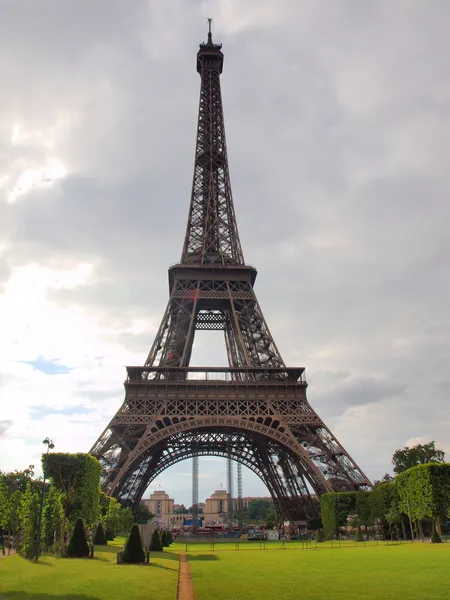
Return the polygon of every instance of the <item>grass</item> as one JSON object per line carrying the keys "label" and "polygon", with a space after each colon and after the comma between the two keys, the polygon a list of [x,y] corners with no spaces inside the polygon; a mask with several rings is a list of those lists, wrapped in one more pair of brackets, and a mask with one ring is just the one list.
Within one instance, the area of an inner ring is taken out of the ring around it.
{"label": "grass", "polygon": [[0,599],[17,600],[123,600],[129,598],[136,600],[175,600],[177,591],[178,567],[178,555],[171,552],[151,553],[151,565],[116,565],[116,554],[119,547],[124,545],[124,540],[117,539],[113,545],[96,547],[95,559],[56,559],[50,556],[43,556],[37,565],[16,555],[0,559]]}
{"label": "grass", "polygon": [[[317,549],[302,549],[302,542],[289,542],[286,550],[281,549],[281,542],[268,542],[264,551],[258,543],[240,543],[238,552],[233,542],[216,544],[213,552],[209,543],[188,544],[187,552],[197,600],[271,600],[276,597],[285,600],[400,600],[447,600],[450,596],[450,544],[388,544],[344,542],[340,545],[328,543],[317,545]],[[46,555],[36,565],[17,556],[0,559],[0,600],[122,600],[130,598],[134,600],[175,600],[177,594],[178,556],[180,551],[187,551],[184,543],[175,544],[162,553],[151,553],[151,566],[116,565],[116,551],[125,543],[121,538],[106,547],[97,547],[95,559],[56,559]]]}
{"label": "grass", "polygon": [[322,600],[332,598],[336,600],[429,600],[447,600],[450,596],[450,544],[402,544],[394,545],[358,544],[351,543],[332,547],[318,545],[317,549],[301,550],[301,546],[290,545],[288,551],[280,550],[280,543],[266,546],[266,550],[259,550],[259,543],[252,552],[247,545],[239,551],[214,550],[188,548],[188,556],[197,600],[267,600],[275,598],[286,600]]}

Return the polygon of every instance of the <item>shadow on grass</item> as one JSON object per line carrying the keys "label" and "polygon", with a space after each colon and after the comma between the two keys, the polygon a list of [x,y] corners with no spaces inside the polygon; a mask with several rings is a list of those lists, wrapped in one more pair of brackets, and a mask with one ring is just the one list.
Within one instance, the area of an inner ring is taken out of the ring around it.
{"label": "shadow on grass", "polygon": [[23,591],[11,591],[4,593],[0,592],[0,600],[48,600],[105,600],[100,597],[82,594],[70,594],[66,595],[43,593],[31,593]]}
{"label": "shadow on grass", "polygon": [[187,554],[186,557],[187,555],[188,562],[199,561],[214,561],[219,560],[219,556],[212,554],[201,554],[195,555]]}

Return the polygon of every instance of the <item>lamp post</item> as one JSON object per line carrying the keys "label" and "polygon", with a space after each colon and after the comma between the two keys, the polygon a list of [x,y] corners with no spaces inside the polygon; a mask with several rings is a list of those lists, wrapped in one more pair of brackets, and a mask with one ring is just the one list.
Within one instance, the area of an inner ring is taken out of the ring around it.
{"label": "lamp post", "polygon": [[47,445],[47,451],[45,455],[45,459],[43,467],[43,479],[41,495],[40,504],[39,518],[38,523],[36,545],[36,552],[35,559],[37,562],[40,554],[41,531],[42,525],[42,519],[43,507],[45,492],[46,475],[45,472],[48,453],[49,455],[49,450],[55,447],[54,442],[47,437],[41,442]]}

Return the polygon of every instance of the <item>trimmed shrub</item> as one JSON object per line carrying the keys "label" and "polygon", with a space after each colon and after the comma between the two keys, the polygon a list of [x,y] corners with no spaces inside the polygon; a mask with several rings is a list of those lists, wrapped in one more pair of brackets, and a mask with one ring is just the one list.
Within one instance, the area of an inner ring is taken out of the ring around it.
{"label": "trimmed shrub", "polygon": [[169,547],[169,542],[168,533],[165,529],[162,533],[161,538],[161,543],[163,547]]}
{"label": "trimmed shrub", "polygon": [[126,542],[125,547],[123,554],[123,563],[144,563],[145,557],[138,525],[135,523],[132,527],[128,538]]}
{"label": "trimmed shrub", "polygon": [[90,552],[83,521],[80,517],[76,521],[75,525],[66,553],[66,557],[80,558],[89,557]]}
{"label": "trimmed shrub", "polygon": [[163,549],[160,536],[158,530],[155,529],[155,530],[152,535],[149,548],[150,551],[162,551]]}
{"label": "trimmed shrub", "polygon": [[103,527],[102,523],[100,522],[97,527],[94,537],[93,541],[94,545],[107,545],[107,541],[105,533]]}
{"label": "trimmed shrub", "polygon": [[173,536],[171,531],[169,531],[167,532],[168,536],[168,539],[169,545],[173,543]]}

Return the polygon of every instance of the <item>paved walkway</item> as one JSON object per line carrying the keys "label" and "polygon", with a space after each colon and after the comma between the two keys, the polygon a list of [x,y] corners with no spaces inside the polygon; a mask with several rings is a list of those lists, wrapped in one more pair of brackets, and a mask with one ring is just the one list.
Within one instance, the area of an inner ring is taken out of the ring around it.
{"label": "paved walkway", "polygon": [[178,583],[177,600],[196,600],[191,577],[189,566],[185,552],[181,552],[179,562],[179,574]]}

